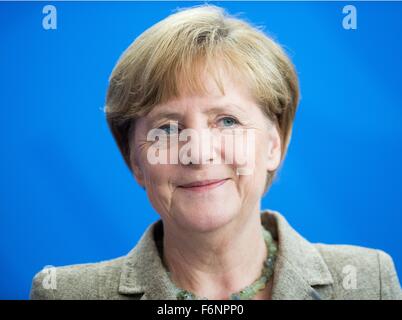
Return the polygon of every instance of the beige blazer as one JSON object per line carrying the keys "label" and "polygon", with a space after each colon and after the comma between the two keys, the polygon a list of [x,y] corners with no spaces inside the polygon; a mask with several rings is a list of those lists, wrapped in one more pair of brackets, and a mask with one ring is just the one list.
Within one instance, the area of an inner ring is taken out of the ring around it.
{"label": "beige blazer", "polygon": [[[278,211],[266,210],[261,213],[262,224],[269,229],[280,245],[274,271],[272,299],[285,299],[402,299],[401,287],[391,257],[383,251],[347,245],[312,244],[298,234]],[[163,240],[163,225],[161,219],[149,226],[135,247],[125,256],[102,262],[67,266],[45,269],[35,275],[30,294],[30,299],[176,299],[176,291],[161,260],[157,242]]]}

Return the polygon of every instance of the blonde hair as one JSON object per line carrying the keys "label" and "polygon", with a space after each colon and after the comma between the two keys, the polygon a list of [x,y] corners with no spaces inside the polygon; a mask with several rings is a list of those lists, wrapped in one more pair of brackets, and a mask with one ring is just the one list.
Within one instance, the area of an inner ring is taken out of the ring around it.
{"label": "blonde hair", "polygon": [[[201,71],[206,69],[212,75],[220,91],[224,94],[222,83],[216,71],[218,65],[244,79],[256,101],[270,120],[276,125],[281,139],[281,165],[285,157],[291,135],[293,122],[299,99],[299,87],[297,75],[293,65],[281,47],[261,30],[238,18],[228,15],[222,8],[211,5],[203,5],[180,10],[154,25],[141,34],[124,52],[117,63],[110,76],[105,108],[108,125],[130,170],[129,132],[136,119],[147,114],[154,106],[182,96],[184,88],[192,93],[205,93],[206,89],[200,77]],[[265,194],[279,168],[273,172],[268,172]]]}

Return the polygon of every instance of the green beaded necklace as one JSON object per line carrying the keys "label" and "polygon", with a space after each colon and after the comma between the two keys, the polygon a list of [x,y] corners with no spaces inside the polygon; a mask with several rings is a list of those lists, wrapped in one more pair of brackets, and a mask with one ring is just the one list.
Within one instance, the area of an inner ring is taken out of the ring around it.
{"label": "green beaded necklace", "polygon": [[[268,257],[264,262],[262,272],[260,278],[255,281],[250,285],[245,288],[239,292],[230,295],[230,300],[249,300],[253,298],[260,290],[264,289],[273,274],[274,268],[277,252],[277,244],[273,239],[270,232],[263,227],[262,228],[263,235],[268,251]],[[207,300],[207,298],[201,298],[197,296],[193,293],[189,291],[179,288],[175,286],[176,290],[178,291],[177,296],[177,300]],[[169,271],[167,275],[170,275]]]}

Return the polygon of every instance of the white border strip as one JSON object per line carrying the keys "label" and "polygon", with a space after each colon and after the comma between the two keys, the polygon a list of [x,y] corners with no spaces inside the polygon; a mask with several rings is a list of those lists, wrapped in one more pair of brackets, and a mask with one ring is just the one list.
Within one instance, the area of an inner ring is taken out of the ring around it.
{"label": "white border strip", "polygon": [[31,2],[35,2],[40,3],[45,2],[49,4],[53,3],[64,2],[126,2],[175,2],[177,3],[194,2],[198,4],[206,3],[225,2],[245,2],[243,3],[251,2],[249,3],[258,2],[319,2],[323,3],[328,2],[346,2],[351,4],[359,2],[372,2],[381,3],[398,2],[402,2],[402,0],[211,0],[207,1],[187,0],[0,0],[0,3],[6,3],[15,2],[20,3]]}

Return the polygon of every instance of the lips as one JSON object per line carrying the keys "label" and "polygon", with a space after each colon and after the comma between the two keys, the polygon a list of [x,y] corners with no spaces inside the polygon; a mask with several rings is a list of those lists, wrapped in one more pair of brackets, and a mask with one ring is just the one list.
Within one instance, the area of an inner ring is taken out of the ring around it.
{"label": "lips", "polygon": [[186,184],[179,186],[182,188],[186,188],[201,187],[217,185],[226,180],[228,179],[211,179],[209,180],[196,181],[191,183]]}
{"label": "lips", "polygon": [[226,183],[229,179],[216,179],[212,180],[209,180],[197,181],[179,186],[179,188],[186,192],[191,192],[192,194],[197,193],[202,193],[207,192],[220,186]]}

